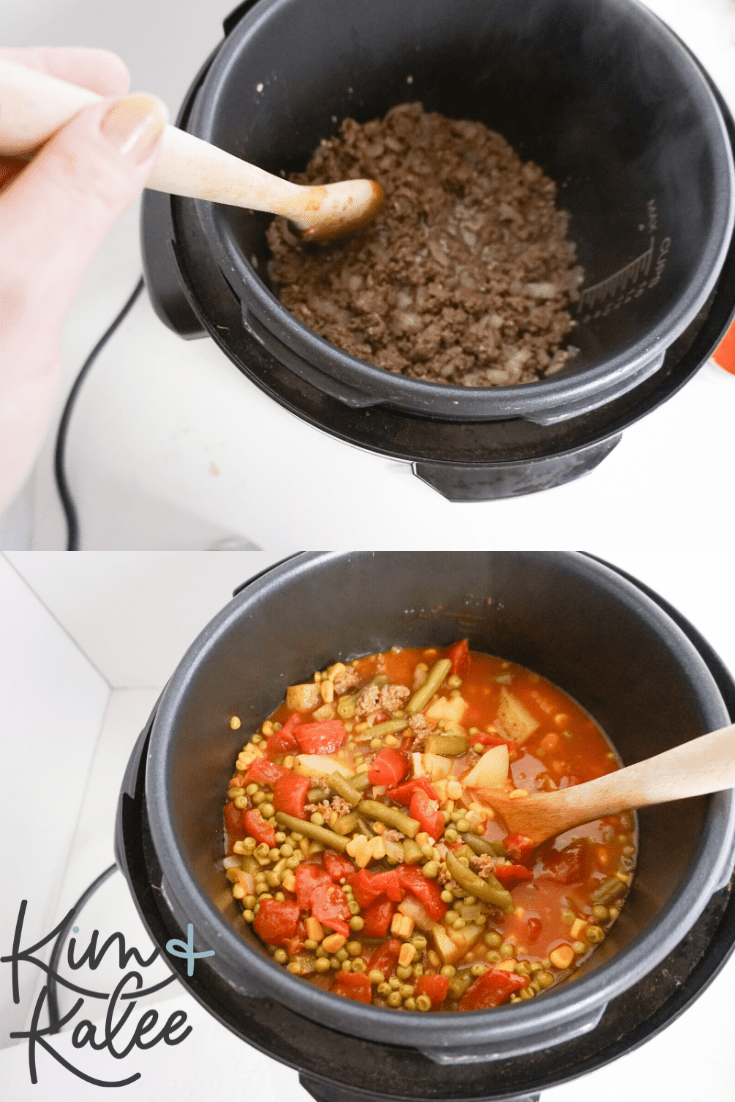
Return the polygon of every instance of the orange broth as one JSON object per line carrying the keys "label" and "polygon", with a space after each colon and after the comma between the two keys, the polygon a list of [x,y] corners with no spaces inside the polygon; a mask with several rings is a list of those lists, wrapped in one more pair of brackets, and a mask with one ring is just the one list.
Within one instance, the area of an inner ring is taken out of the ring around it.
{"label": "orange broth", "polygon": [[[246,916],[278,962],[317,986],[359,1001],[411,1010],[477,1009],[533,998],[571,975],[603,939],[618,913],[632,876],[636,846],[635,816],[627,814],[602,819],[543,844],[533,852],[509,835],[502,822],[462,780],[493,745],[508,747],[508,774],[502,784],[532,792],[570,786],[611,772],[621,764],[602,731],[573,699],[539,675],[501,658],[468,651],[464,643],[448,648],[397,648],[351,661],[344,675],[355,682],[339,694],[342,663],[314,675],[321,695],[310,712],[281,705],[240,752],[225,811],[228,875]],[[302,746],[280,752],[276,734],[290,729],[305,742],[324,732],[338,732],[342,724],[345,741],[326,756],[364,788],[359,795],[409,817],[400,823],[433,824],[434,836],[418,829],[413,839],[334,796],[322,775],[308,780],[311,796],[298,817],[343,839],[341,850],[322,844],[282,821],[285,789],[306,787],[306,781],[272,779],[300,768]],[[447,864],[460,859],[464,868],[504,891],[505,909],[477,897],[448,873]],[[411,703],[425,673],[443,659],[452,659],[452,668],[428,702],[412,716]],[[427,819],[413,819],[421,805],[390,796],[423,774],[432,796]],[[390,686],[404,686],[406,699],[390,710],[374,701],[374,709],[362,715],[373,699],[367,694],[375,677]],[[316,878],[343,915],[330,919],[323,894],[311,909],[323,915],[318,922],[304,905],[306,877]],[[452,736],[468,748],[436,760],[424,752],[427,735]],[[391,786],[373,784],[385,759],[400,771],[400,759],[405,759],[405,776]],[[385,874],[389,893],[367,903],[362,890],[374,873]],[[391,912],[391,928],[381,937],[365,936],[379,907]],[[373,740],[371,727],[410,719],[412,725]],[[380,851],[381,843],[390,850],[364,861],[365,838]],[[261,821],[272,828],[273,847],[258,841]],[[440,720],[431,714],[446,706],[462,719]],[[352,816],[359,821],[348,835],[337,834]],[[472,849],[478,846],[496,851],[484,858]],[[314,685],[298,688],[315,695]],[[358,714],[344,716],[354,704]]]}

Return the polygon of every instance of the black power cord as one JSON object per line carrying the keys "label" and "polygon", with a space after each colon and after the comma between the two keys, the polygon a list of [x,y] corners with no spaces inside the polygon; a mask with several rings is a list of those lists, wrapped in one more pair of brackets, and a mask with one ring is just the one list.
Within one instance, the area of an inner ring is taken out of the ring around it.
{"label": "black power cord", "polygon": [[141,276],[133,291],[118,314],[93,349],[77,375],[66,401],[59,424],[56,437],[54,459],[54,470],[56,483],[67,526],[67,551],[78,551],[80,540],[79,522],[76,507],[69,488],[65,470],[65,452],[70,420],[77,397],[84,381],[98,355],[128,314],[144,287],[144,280]]}
{"label": "black power cord", "polygon": [[69,934],[80,912],[99,887],[117,870],[118,866],[114,864],[109,867],[92,882],[78,899],[69,913],[64,925],[56,939],[53,951],[49,963],[49,970],[47,986],[47,995],[49,1019],[49,1030],[52,1035],[60,1030],[60,1020],[56,977],[59,961]]}

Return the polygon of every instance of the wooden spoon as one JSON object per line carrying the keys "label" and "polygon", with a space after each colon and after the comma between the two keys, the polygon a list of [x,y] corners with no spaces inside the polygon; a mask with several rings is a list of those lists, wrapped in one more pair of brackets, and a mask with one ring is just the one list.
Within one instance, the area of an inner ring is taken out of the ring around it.
{"label": "wooden spoon", "polygon": [[585,783],[552,792],[513,796],[504,790],[493,788],[477,790],[480,800],[501,815],[510,832],[517,832],[531,839],[536,845],[571,828],[610,815],[647,806],[735,787],[735,723],[680,745],[653,757]]}
{"label": "wooden spoon", "polygon": [[[302,186],[273,175],[175,127],[166,125],[160,156],[147,184],[151,189],[285,216],[293,222],[305,240],[324,241],[353,232],[370,221],[382,205],[383,193],[379,184],[371,180],[349,180],[322,186]],[[100,101],[102,97],[91,91],[5,60],[0,60],[0,155],[25,158],[35,153],[42,144],[84,107]]]}

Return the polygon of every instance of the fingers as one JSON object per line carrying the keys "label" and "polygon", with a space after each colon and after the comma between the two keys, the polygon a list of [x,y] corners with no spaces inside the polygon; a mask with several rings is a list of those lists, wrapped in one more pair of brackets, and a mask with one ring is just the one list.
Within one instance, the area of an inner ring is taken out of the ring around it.
{"label": "fingers", "polygon": [[57,333],[88,265],[114,221],[142,189],[155,161],[166,120],[166,108],[152,96],[137,94],[116,102],[104,101],[84,109],[49,141],[0,197],[0,238],[4,255],[13,258],[11,270],[6,267],[2,282],[15,288],[11,298],[40,335],[39,328],[48,336]]}
{"label": "fingers", "polygon": [[0,48],[0,58],[40,71],[86,88],[103,96],[123,96],[129,90],[130,78],[126,66],[118,56],[108,50],[81,48]]}

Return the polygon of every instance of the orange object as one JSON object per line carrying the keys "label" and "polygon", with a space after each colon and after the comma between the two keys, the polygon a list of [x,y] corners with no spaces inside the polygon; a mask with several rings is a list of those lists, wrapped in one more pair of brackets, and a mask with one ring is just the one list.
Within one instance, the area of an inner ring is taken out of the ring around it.
{"label": "orange object", "polygon": [[735,321],[732,322],[724,338],[713,354],[714,361],[721,367],[730,373],[735,374]]}

